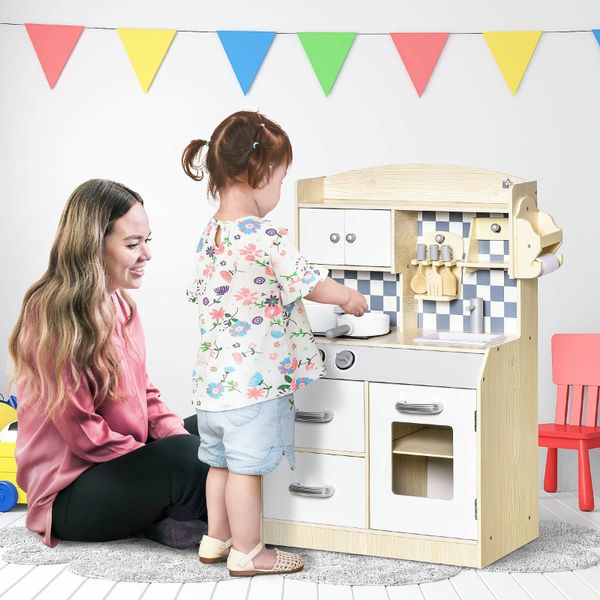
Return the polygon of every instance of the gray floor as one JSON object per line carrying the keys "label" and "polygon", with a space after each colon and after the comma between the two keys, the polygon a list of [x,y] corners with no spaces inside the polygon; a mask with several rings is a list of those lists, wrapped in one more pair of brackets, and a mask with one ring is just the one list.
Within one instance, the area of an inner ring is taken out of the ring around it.
{"label": "gray floor", "polygon": [[[395,587],[373,586],[337,586],[288,580],[278,576],[269,576],[224,581],[217,583],[187,584],[156,583],[152,584],[128,583],[88,579],[71,574],[64,565],[40,566],[36,567],[5,564],[0,555],[0,599],[5,600],[60,600],[64,599],[93,600],[240,600],[563,600],[600,600],[600,567],[576,571],[542,574],[517,574],[482,572],[466,570],[451,579],[419,585]],[[564,521],[600,529],[600,508],[590,514],[578,511],[576,492],[562,492],[554,495],[544,494],[540,499],[540,515],[542,519]],[[8,513],[0,513],[0,528],[23,524],[24,512],[22,508]],[[596,498],[596,506],[600,507],[600,498]]]}

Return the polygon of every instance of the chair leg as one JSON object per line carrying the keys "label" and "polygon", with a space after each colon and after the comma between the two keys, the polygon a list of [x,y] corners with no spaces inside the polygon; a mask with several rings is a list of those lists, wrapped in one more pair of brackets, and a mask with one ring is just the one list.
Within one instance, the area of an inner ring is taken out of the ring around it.
{"label": "chair leg", "polygon": [[546,461],[544,481],[544,491],[552,493],[557,491],[557,448],[548,448]]}
{"label": "chair leg", "polygon": [[578,452],[578,476],[579,498],[579,508],[583,511],[594,511],[594,497],[589,458],[589,451],[587,446],[584,442],[580,442]]}

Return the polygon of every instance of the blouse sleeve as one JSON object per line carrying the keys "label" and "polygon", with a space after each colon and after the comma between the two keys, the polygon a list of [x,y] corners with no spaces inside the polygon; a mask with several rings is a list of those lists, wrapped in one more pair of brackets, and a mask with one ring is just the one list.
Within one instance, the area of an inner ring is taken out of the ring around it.
{"label": "blouse sleeve", "polygon": [[307,295],[314,289],[319,282],[325,280],[329,271],[323,267],[311,265],[304,256],[300,254],[294,243],[290,240],[286,228],[281,228],[270,247],[270,259],[272,271],[280,289],[282,304],[286,306]]}
{"label": "blouse sleeve", "polygon": [[160,399],[160,391],[153,386],[146,372],[146,394],[150,435],[155,439],[160,439],[174,435],[189,434],[189,432],[184,428],[182,419],[170,411],[166,405]]}
{"label": "blouse sleeve", "polygon": [[95,411],[88,385],[82,382],[76,391],[70,381],[67,385],[67,402],[65,408],[59,411],[52,416],[53,423],[72,453],[89,462],[100,463],[111,460],[144,446],[131,435],[123,435],[112,430],[102,416]]}

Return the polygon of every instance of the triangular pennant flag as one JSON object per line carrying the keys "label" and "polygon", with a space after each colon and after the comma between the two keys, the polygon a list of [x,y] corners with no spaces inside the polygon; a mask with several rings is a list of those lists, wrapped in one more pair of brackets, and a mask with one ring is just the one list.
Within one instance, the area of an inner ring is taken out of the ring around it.
{"label": "triangular pennant flag", "polygon": [[592,30],[595,37],[598,43],[600,44],[600,29],[596,29],[598,30]]}
{"label": "triangular pennant flag", "polygon": [[437,63],[448,37],[449,33],[389,33],[398,51],[408,73],[419,96],[421,96]]}
{"label": "triangular pennant flag", "polygon": [[508,32],[484,32],[483,34],[494,57],[513,95],[515,95],[543,31],[510,31]]}
{"label": "triangular pennant flag", "polygon": [[325,95],[329,95],[343,64],[356,36],[355,32],[298,32],[298,36],[302,44]]}
{"label": "triangular pennant flag", "polygon": [[177,30],[136,29],[118,28],[118,32],[143,91],[147,92],[169,48]]}
{"label": "triangular pennant flag", "polygon": [[275,36],[275,32],[251,31],[216,31],[244,94],[247,94],[262,64]]}
{"label": "triangular pennant flag", "polygon": [[82,33],[84,26],[51,25],[26,23],[25,27],[51,89],[54,87]]}

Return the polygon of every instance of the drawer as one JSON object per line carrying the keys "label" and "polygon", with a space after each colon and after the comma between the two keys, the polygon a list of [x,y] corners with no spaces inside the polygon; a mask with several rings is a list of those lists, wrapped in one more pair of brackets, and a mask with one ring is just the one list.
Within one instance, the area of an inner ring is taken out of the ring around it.
{"label": "drawer", "polygon": [[[365,458],[296,452],[296,470],[290,470],[287,460],[283,459],[276,470],[263,478],[263,518],[362,528],[366,527],[366,465]],[[312,495],[298,495],[303,493]],[[298,486],[289,488],[294,484]]]}
{"label": "drawer", "polygon": [[320,379],[306,387],[298,389],[295,393],[296,409],[295,447],[357,452],[365,452],[365,422],[364,383],[360,381],[347,381],[327,379]]}
{"label": "drawer", "polygon": [[377,383],[370,385],[370,453],[371,469],[370,524],[375,529],[477,540],[477,493],[476,390],[454,389]]}

